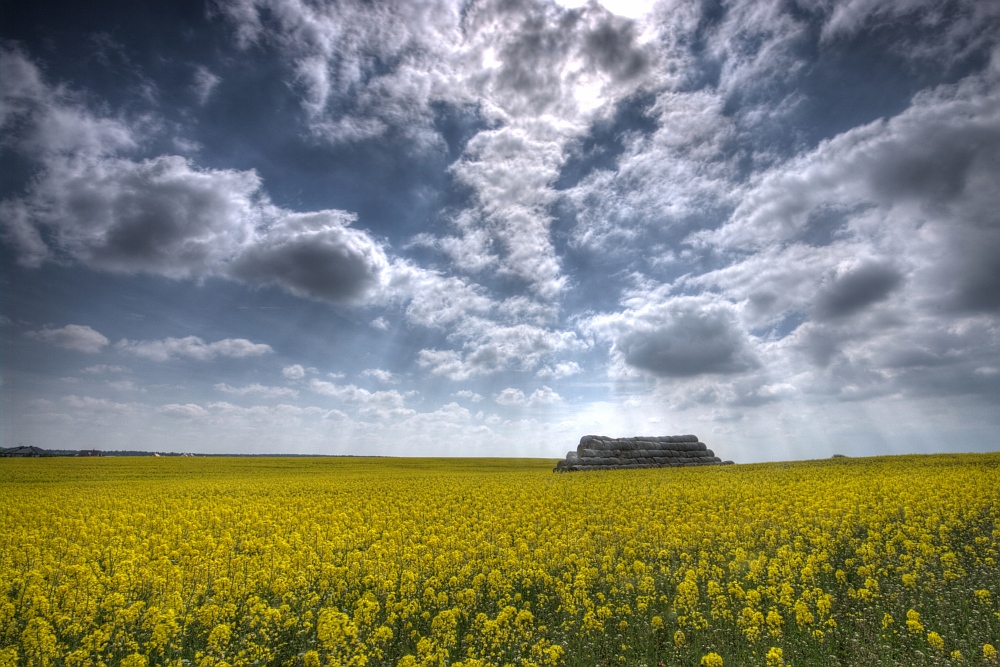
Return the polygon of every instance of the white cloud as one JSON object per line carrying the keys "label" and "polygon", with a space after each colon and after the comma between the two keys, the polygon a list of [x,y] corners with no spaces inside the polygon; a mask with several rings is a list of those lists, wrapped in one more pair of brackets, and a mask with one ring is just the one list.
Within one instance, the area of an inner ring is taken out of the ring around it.
{"label": "white cloud", "polygon": [[115,344],[116,348],[141,357],[160,362],[178,358],[188,358],[200,361],[208,361],[218,356],[234,358],[244,358],[273,353],[273,349],[268,344],[254,343],[246,339],[238,338],[230,338],[208,343],[195,336],[188,336],[183,338],[175,338],[169,337],[161,340],[145,341],[134,341],[123,339]]}
{"label": "white cloud", "polygon": [[[419,151],[444,144],[433,124],[435,104],[479,109],[479,115],[490,124],[469,140],[461,157],[452,166],[453,176],[475,194],[474,206],[454,216],[454,234],[435,243],[463,270],[480,271],[491,266],[524,282],[542,300],[558,298],[567,284],[551,238],[549,207],[557,196],[553,185],[572,145],[584,136],[593,121],[613,113],[616,103],[637,90],[652,76],[654,51],[636,25],[594,4],[570,11],[545,3],[525,3],[514,7],[502,2],[473,3],[461,9],[449,2],[393,3],[383,11],[362,3],[346,2],[334,9],[317,6],[279,4],[272,0],[242,0],[220,4],[220,9],[236,28],[239,42],[245,46],[264,40],[279,47],[289,64],[291,78],[304,89],[303,102],[314,132],[334,142],[352,142],[379,137],[393,132],[409,137]],[[376,72],[374,62],[396,64]]]}
{"label": "white cloud", "polygon": [[63,348],[91,354],[98,353],[109,344],[109,339],[89,326],[72,324],[58,329],[47,328],[37,331],[30,331],[26,333],[27,336]]}
{"label": "white cloud", "polygon": [[445,276],[437,272],[421,268],[405,261],[397,261],[392,268],[389,286],[396,299],[409,301],[405,313],[408,321],[414,324],[435,328],[445,328],[472,315],[485,313],[492,309],[493,303],[484,293],[484,289],[457,277]]}
{"label": "white cloud", "polygon": [[552,366],[547,365],[540,368],[536,374],[537,377],[545,378],[560,379],[574,375],[582,372],[582,368],[575,362],[560,362]]}
{"label": "white cloud", "polygon": [[96,364],[87,367],[81,370],[82,373],[91,374],[120,373],[125,373],[129,370],[125,367],[116,365],[100,364]]}
{"label": "white cloud", "polygon": [[282,373],[285,378],[291,380],[295,380],[304,378],[306,374],[306,370],[299,364],[289,366],[282,368]]}
{"label": "white cloud", "polygon": [[219,77],[203,66],[197,66],[193,77],[192,88],[200,103],[205,104],[213,91],[221,81]]}
{"label": "white cloud", "polygon": [[215,389],[224,393],[242,396],[251,395],[260,396],[266,398],[295,398],[299,395],[297,390],[285,387],[269,387],[256,383],[239,387],[232,386],[225,383],[218,383],[214,385]]}
{"label": "white cloud", "polygon": [[494,399],[498,404],[508,406],[521,406],[526,404],[527,400],[524,392],[519,389],[508,387],[494,396]]}
{"label": "white cloud", "polygon": [[562,402],[562,397],[548,386],[544,386],[535,390],[528,398],[528,406],[544,406]]}
{"label": "white cloud", "polygon": [[352,384],[344,385],[313,379],[310,383],[310,389],[317,394],[333,397],[345,403],[356,406],[362,416],[378,418],[382,420],[415,414],[414,410],[405,407],[405,396],[396,390],[384,390],[372,392],[358,387]]}
{"label": "white cloud", "polygon": [[5,130],[3,142],[25,152],[45,157],[55,154],[77,154],[102,155],[124,149],[134,148],[138,143],[132,128],[118,120],[94,117],[64,89],[47,85],[36,65],[18,49],[0,48],[0,129]]}
{"label": "white cloud", "polygon": [[470,390],[461,390],[454,393],[453,396],[467,400],[468,400],[474,403],[477,403],[483,400],[483,396],[477,393]]}
{"label": "white cloud", "polygon": [[156,410],[161,414],[170,417],[181,419],[194,419],[207,417],[209,413],[206,409],[196,404],[189,403],[187,404],[165,404]]}
{"label": "white cloud", "polygon": [[522,390],[509,387],[503,390],[494,396],[495,402],[501,405],[508,406],[527,406],[531,407],[551,405],[562,401],[562,398],[557,393],[547,386],[543,387],[534,391],[530,396],[526,396]]}
{"label": "white cloud", "polygon": [[561,351],[585,349],[586,343],[578,338],[574,332],[549,330],[527,324],[504,325],[480,318],[468,317],[451,336],[464,342],[463,351],[427,349],[419,351],[417,360],[419,365],[430,369],[432,374],[444,376],[454,380],[463,380],[508,369],[533,370],[546,359]]}
{"label": "white cloud", "polygon": [[362,377],[373,378],[379,382],[385,384],[395,384],[399,382],[398,378],[392,372],[382,369],[366,369],[360,373]]}

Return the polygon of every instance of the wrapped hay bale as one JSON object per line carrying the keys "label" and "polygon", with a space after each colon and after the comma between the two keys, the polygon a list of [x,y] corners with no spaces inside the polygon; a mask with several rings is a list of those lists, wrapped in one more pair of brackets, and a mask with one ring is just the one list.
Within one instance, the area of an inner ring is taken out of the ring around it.
{"label": "wrapped hay bale", "polygon": [[706,465],[732,465],[732,461],[723,461],[710,449],[694,435],[658,436],[640,436],[624,438],[614,438],[596,435],[586,435],[581,438],[575,451],[568,452],[565,458],[556,465],[555,471],[613,470],[620,469],[683,467]]}

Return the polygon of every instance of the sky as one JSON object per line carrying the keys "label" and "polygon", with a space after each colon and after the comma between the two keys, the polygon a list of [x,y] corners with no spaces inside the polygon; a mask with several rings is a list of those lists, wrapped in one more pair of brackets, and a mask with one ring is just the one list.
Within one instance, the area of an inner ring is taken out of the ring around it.
{"label": "sky", "polygon": [[696,434],[721,457],[739,462],[1000,449],[1000,3],[985,0],[622,0],[557,2],[552,0],[214,0],[71,2],[3,0],[0,42],[0,445],[210,453],[560,457],[587,433],[614,436]]}

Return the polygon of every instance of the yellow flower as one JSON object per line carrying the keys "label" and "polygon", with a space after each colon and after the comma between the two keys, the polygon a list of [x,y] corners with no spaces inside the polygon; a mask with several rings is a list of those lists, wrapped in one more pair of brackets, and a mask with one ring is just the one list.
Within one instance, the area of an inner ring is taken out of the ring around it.
{"label": "yellow flower", "polygon": [[701,667],[723,667],[723,658],[718,654],[714,652],[710,652],[701,658]]}
{"label": "yellow flower", "polygon": [[919,613],[912,609],[907,611],[907,619],[906,624],[908,629],[911,633],[916,634],[923,632],[924,627],[920,622],[920,617]]}
{"label": "yellow flower", "polygon": [[996,661],[997,657],[997,652],[995,648],[992,644],[987,643],[983,645],[983,658],[991,662]]}
{"label": "yellow flower", "polygon": [[784,664],[782,649],[777,647],[771,647],[768,651],[765,657],[768,667],[782,667]]}
{"label": "yellow flower", "polygon": [[683,631],[677,630],[673,636],[673,640],[674,644],[678,647],[682,647],[686,645],[686,637]]}
{"label": "yellow flower", "polygon": [[940,634],[934,631],[932,631],[927,634],[927,640],[929,645],[934,649],[939,651],[944,649],[944,641]]}

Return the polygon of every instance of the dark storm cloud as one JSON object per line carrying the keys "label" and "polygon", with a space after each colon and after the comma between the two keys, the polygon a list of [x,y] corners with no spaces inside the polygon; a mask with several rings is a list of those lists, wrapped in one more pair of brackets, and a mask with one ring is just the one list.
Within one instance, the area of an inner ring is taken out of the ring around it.
{"label": "dark storm cloud", "polygon": [[902,277],[894,267],[873,263],[868,263],[844,272],[822,288],[816,296],[815,307],[817,316],[824,319],[844,317],[855,313],[874,303],[883,300],[900,284]]}
{"label": "dark storm cloud", "polygon": [[276,283],[295,295],[336,303],[358,302],[382,285],[382,277],[389,264],[384,252],[366,233],[348,227],[354,218],[338,211],[325,211],[308,214],[285,214],[282,220],[268,229],[266,233],[243,250],[227,269],[228,274],[250,284]]}
{"label": "dark storm cloud", "polygon": [[[156,273],[177,278],[212,274],[246,239],[260,213],[254,197],[261,183],[254,173],[228,170],[199,170],[179,156],[165,156],[140,162],[113,158],[51,159],[48,168],[24,199],[5,202],[5,222],[23,221],[45,233],[56,256],[68,256],[96,268],[114,271]],[[39,257],[30,251],[21,257],[26,264],[37,264]]]}
{"label": "dark storm cloud", "polygon": [[594,316],[585,327],[599,338],[613,342],[612,350],[627,366],[660,377],[691,377],[706,374],[735,374],[758,368],[760,364],[738,319],[736,310],[727,303],[705,297],[669,297],[660,302],[642,303],[617,314]]}

